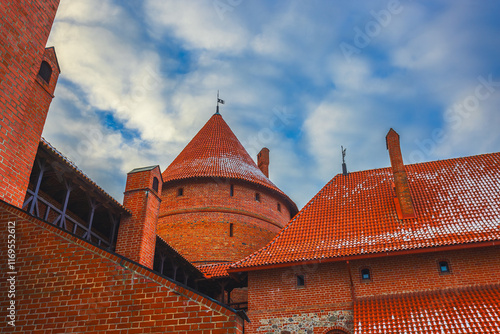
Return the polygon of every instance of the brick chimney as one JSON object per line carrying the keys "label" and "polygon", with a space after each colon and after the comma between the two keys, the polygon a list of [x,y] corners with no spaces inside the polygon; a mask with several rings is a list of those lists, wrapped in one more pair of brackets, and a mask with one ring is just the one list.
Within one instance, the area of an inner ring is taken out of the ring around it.
{"label": "brick chimney", "polygon": [[399,135],[391,127],[386,137],[386,143],[389,154],[394,177],[395,199],[396,208],[400,219],[407,219],[416,217],[410,191],[407,176],[404,165],[400,147]]}
{"label": "brick chimney", "polygon": [[265,147],[260,150],[257,156],[257,164],[259,168],[263,173],[266,177],[269,177],[269,149]]}
{"label": "brick chimney", "polygon": [[162,184],[162,178],[159,166],[149,166],[151,167],[138,168],[133,170],[127,174],[127,178],[126,187],[124,195],[124,206],[132,212],[132,215],[124,218],[120,221],[116,248],[116,252],[151,269],[153,268],[158,216],[161,201],[160,197]]}

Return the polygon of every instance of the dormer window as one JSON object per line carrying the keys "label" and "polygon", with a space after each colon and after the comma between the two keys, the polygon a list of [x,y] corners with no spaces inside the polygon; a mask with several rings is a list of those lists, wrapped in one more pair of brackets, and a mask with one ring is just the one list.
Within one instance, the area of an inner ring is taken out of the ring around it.
{"label": "dormer window", "polygon": [[52,70],[50,66],[46,61],[42,61],[38,74],[44,81],[48,84],[50,80],[52,72]]}

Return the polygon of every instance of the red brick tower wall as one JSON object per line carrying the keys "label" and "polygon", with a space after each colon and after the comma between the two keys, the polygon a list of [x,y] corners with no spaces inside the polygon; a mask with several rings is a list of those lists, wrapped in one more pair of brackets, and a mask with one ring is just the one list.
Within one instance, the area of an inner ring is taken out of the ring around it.
{"label": "red brick tower wall", "polygon": [[[2,285],[0,292],[0,333],[175,333],[242,334],[243,320],[232,311],[212,300],[183,287],[112,253],[107,252],[49,224],[32,217],[25,213],[0,201],[0,242],[6,246],[8,242],[8,227],[16,237],[15,250],[15,274],[8,274],[7,260],[0,262],[0,278]],[[7,307],[13,307],[14,327],[8,324],[10,312]],[[15,290],[14,295],[8,296],[10,286]],[[15,280],[7,281],[13,275]]]}
{"label": "red brick tower wall", "polygon": [[161,199],[160,197],[162,181],[159,166],[145,170],[138,169],[128,173],[123,205],[132,212],[131,216],[121,218],[116,247],[116,252],[132,260],[152,269],[153,265],[156,240],[157,226],[157,222]]}
{"label": "red brick tower wall", "polygon": [[[291,218],[289,209],[281,197],[263,187],[259,187],[250,183],[241,181],[230,181],[218,182],[214,179],[206,178],[200,178],[181,181],[165,183],[162,192],[162,201],[158,225],[158,234],[190,261],[195,263],[202,262],[236,261],[252,253],[267,244]],[[260,199],[256,201],[256,194],[259,194]],[[234,189],[231,197],[231,185]],[[182,189],[181,196],[178,190]]]}
{"label": "red brick tower wall", "polygon": [[[46,115],[57,79],[58,71],[53,57],[44,50],[56,12],[60,0],[34,0],[32,1],[2,1],[0,8],[0,34],[2,41],[0,45],[0,53],[2,57],[0,64],[0,151],[3,158],[0,162],[0,199],[19,207],[22,205],[27,188],[32,167],[44,125]],[[43,84],[37,75],[43,58],[51,64],[53,77],[48,85]]]}

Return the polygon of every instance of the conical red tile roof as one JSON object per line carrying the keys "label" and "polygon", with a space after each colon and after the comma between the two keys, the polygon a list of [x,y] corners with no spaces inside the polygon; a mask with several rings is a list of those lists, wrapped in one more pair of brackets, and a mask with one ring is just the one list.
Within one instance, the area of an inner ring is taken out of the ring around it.
{"label": "conical red tile roof", "polygon": [[275,185],[264,175],[253,160],[224,120],[221,115],[216,113],[209,120],[162,174],[163,180],[165,182],[196,177],[207,177],[230,178],[243,180],[255,183],[268,188],[277,192],[286,198],[296,210],[295,204]]}

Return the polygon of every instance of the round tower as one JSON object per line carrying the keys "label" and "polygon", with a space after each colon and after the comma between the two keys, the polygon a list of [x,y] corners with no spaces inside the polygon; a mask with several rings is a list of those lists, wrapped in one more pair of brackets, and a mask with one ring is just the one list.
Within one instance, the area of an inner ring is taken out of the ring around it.
{"label": "round tower", "polygon": [[225,262],[233,262],[243,258],[266,245],[297,212],[296,204],[266,177],[269,160],[268,150],[264,148],[259,155],[259,168],[243,147],[220,114],[216,113],[211,118],[162,174],[163,184],[157,234],[163,238],[191,262],[195,264]]}

